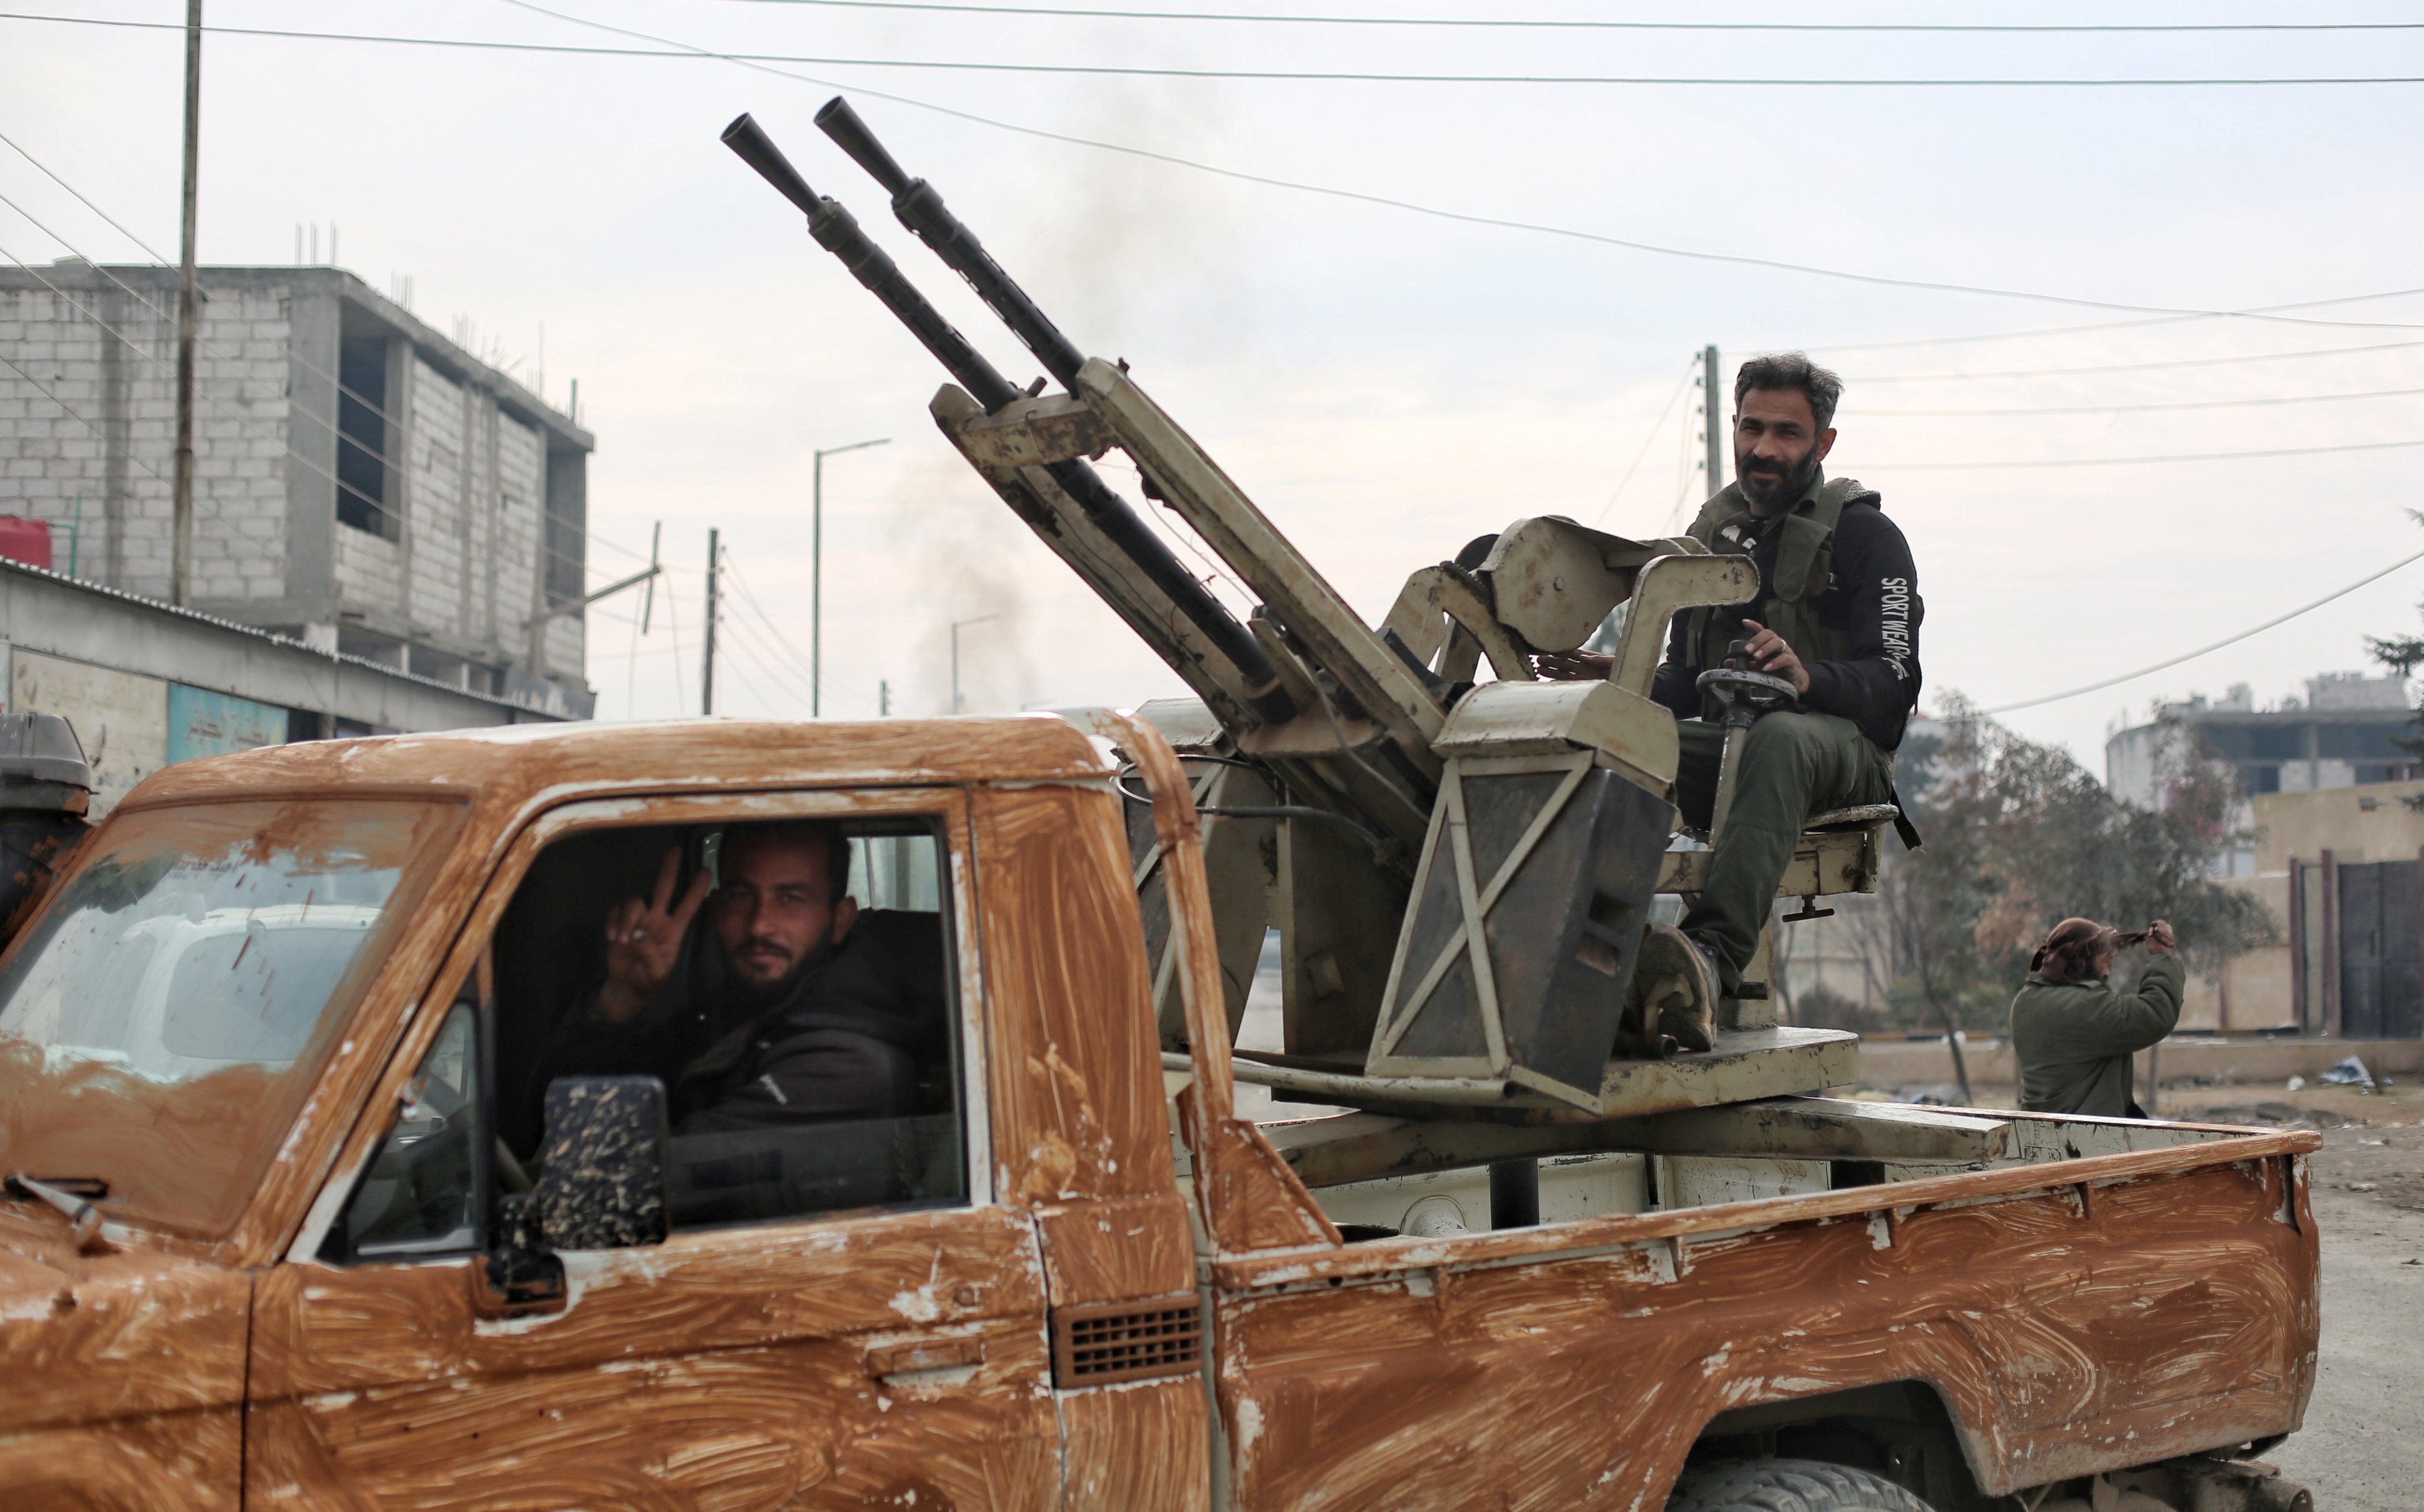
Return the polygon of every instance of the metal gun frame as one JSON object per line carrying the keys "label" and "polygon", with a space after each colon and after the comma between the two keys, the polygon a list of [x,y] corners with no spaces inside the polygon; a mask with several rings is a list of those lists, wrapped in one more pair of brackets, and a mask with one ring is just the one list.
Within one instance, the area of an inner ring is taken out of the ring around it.
{"label": "metal gun frame", "polygon": [[[1600,1117],[1813,1089],[1846,1079],[1852,1037],[1777,1027],[1773,1007],[1752,993],[1716,1008],[1717,1048],[1646,1072],[1642,1061],[1611,1061],[1604,1078],[1526,1070],[1515,1026],[1539,1024],[1540,1003],[1503,1005],[1484,938],[1508,927],[1489,913],[1508,879],[1478,890],[1465,827],[1476,783],[1597,770],[1671,800],[1673,726],[1647,696],[1675,612],[1746,601],[1757,590],[1755,568],[1686,539],[1634,542],[1550,516],[1515,521],[1474,569],[1444,564],[1414,572],[1380,629],[1370,628],[1194,439],[1116,363],[1082,357],[923,180],[910,177],[840,99],[819,111],[818,124],[889,192],[897,217],[976,291],[1067,391],[1019,390],[965,343],[833,199],[816,196],[745,116],[726,140],[809,216],[811,230],[954,374],[929,405],[937,427],[1006,503],[1183,678],[1201,701],[1143,708],[1192,764],[1215,898],[1233,1039],[1267,924],[1283,931],[1287,1055],[1238,1054],[1238,1075],[1365,1106],[1498,1104]],[[1530,654],[1576,648],[1619,606],[1623,616],[1606,698],[1585,719],[1542,687],[1478,706],[1462,697],[1485,656],[1504,686],[1531,684]],[[1794,859],[1780,897],[1874,889],[1883,812],[1822,816]],[[1090,466],[1114,449],[1134,462],[1148,496],[1167,503],[1257,601],[1241,625]],[[1141,821],[1131,834],[1167,1050],[1185,1046],[1156,844]],[[1459,952],[1472,958],[1471,1047],[1455,1054],[1409,1053],[1407,1027]],[[1632,970],[1628,931],[1566,910],[1556,948],[1591,954],[1621,983]],[[1466,876],[1455,918],[1418,927],[1409,901],[1451,863]],[[1690,892],[1705,875],[1707,852],[1670,849],[1653,867],[1657,892]],[[1528,853],[1578,788],[1563,779],[1550,803],[1526,813]]]}

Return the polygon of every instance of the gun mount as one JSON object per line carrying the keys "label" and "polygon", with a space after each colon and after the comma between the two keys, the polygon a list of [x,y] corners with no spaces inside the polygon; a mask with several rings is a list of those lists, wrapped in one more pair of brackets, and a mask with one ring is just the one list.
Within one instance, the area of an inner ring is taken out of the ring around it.
{"label": "gun mount", "polygon": [[[1380,627],[1370,627],[1198,443],[1116,363],[1083,356],[922,180],[908,175],[843,99],[833,100],[816,123],[886,190],[898,220],[969,284],[1063,390],[1013,386],[932,307],[837,202],[815,193],[746,114],[723,139],[807,216],[810,232],[891,310],[953,376],[929,405],[940,431],[1020,517],[1184,679],[1196,696],[1140,708],[1182,754],[1202,813],[1233,1039],[1268,927],[1282,933],[1285,1053],[1236,1052],[1238,1076],[1304,1100],[1383,1108],[1497,1106],[1529,1118],[1598,1118],[1804,1091],[1855,1079],[1853,1036],[1778,1027],[1766,995],[1766,949],[1738,998],[1720,1002],[1702,972],[1673,973],[1672,929],[1651,922],[1653,894],[1695,891],[1708,853],[1673,843],[1676,729],[1649,691],[1675,612],[1748,601],[1759,586],[1751,563],[1681,538],[1635,541],[1546,515],[1515,520],[1473,562],[1445,562],[1413,571]],[[1874,890],[1885,810],[1818,817],[1778,896]],[[1242,619],[1220,601],[1090,464],[1115,449],[1256,601]],[[1140,809],[1129,829],[1166,1051],[1185,1048],[1156,843]],[[1530,657],[1580,648],[1614,616],[1613,669],[1603,684],[1536,681]],[[1651,990],[1681,995],[1714,1036],[1710,1048],[1682,1055],[1660,1030]]]}

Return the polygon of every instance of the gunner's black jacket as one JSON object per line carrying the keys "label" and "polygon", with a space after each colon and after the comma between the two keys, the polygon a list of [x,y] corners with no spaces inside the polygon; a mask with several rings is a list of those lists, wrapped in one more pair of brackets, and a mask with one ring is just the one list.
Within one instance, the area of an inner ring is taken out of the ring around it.
{"label": "gunner's black jacket", "polygon": [[[1817,620],[1842,636],[1846,653],[1841,660],[1814,660],[1809,647],[1794,645],[1811,680],[1801,706],[1851,720],[1881,749],[1892,752],[1899,744],[1922,686],[1917,642],[1922,612],[1912,553],[1900,528],[1870,499],[1856,499],[1845,506],[1834,533],[1830,581],[1811,606]],[[1695,680],[1702,670],[1690,639],[1691,613],[1675,615],[1665,658],[1651,689],[1656,701],[1685,718],[1703,712]],[[1712,612],[1767,623],[1779,536],[1776,518],[1749,520],[1743,529],[1762,586],[1756,603]]]}

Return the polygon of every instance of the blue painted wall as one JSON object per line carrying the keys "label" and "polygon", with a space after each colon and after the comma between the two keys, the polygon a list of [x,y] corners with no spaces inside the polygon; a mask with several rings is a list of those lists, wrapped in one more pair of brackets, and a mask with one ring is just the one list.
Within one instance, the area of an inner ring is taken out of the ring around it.
{"label": "blue painted wall", "polygon": [[167,724],[166,759],[167,763],[286,742],[289,718],[284,708],[172,683],[167,688]]}

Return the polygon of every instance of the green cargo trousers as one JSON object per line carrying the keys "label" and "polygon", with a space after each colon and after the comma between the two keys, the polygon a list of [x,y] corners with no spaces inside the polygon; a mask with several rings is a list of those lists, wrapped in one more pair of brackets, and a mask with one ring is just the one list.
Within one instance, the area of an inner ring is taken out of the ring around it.
{"label": "green cargo trousers", "polygon": [[[1826,810],[1890,802],[1894,756],[1867,739],[1852,720],[1827,714],[1794,710],[1767,714],[1746,733],[1729,823],[1712,854],[1706,887],[1691,902],[1680,929],[1716,955],[1723,987],[1730,993],[1754,957],[1776,894],[1808,819]],[[1722,724],[1679,717],[1678,805],[1687,824],[1706,829],[1714,804],[1725,732]]]}

